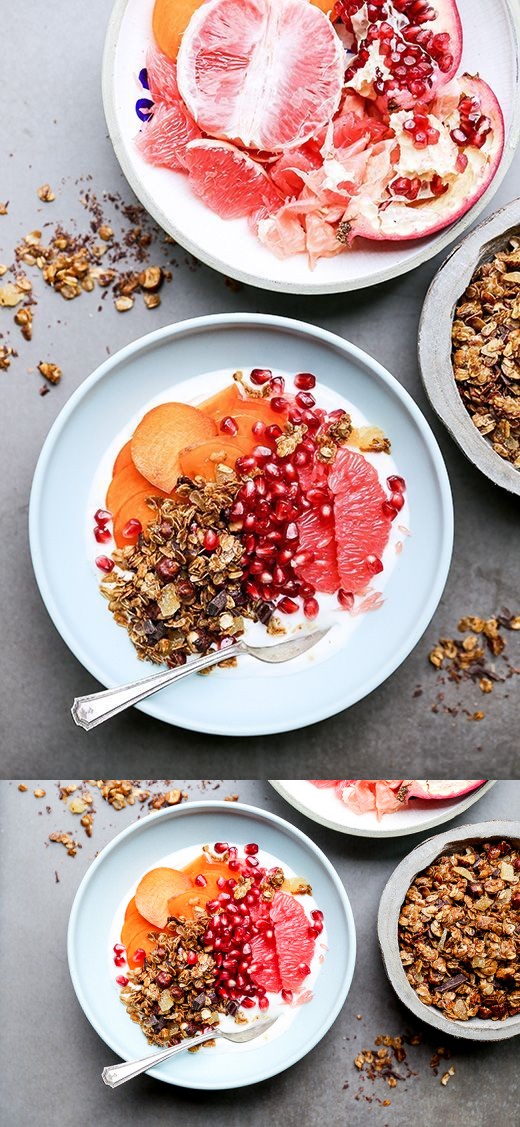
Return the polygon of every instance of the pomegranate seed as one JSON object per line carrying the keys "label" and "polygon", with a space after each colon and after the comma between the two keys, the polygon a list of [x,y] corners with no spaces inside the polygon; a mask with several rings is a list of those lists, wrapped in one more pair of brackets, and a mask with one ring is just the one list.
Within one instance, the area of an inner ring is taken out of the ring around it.
{"label": "pomegranate seed", "polygon": [[308,392],[302,391],[296,395],[296,402],[299,407],[304,410],[313,408],[316,403],[315,397]]}
{"label": "pomegranate seed", "polygon": [[123,975],[118,975],[120,976],[117,976],[115,981],[119,986],[124,987],[128,984],[128,980],[129,981],[127,977]]}
{"label": "pomegranate seed", "polygon": [[236,859],[232,859],[228,861],[228,867],[233,871],[239,871],[240,869],[240,861],[239,863]]}
{"label": "pomegranate seed", "polygon": [[104,572],[109,573],[112,571],[115,565],[113,560],[104,555],[96,557],[95,563],[98,568]]}
{"label": "pomegranate seed", "polygon": [[[245,516],[244,523],[244,530],[251,532],[254,528],[256,524],[256,518],[254,513],[250,513]],[[245,544],[246,550],[250,555],[252,548],[248,548]],[[254,548],[255,539],[252,536],[252,543]]]}
{"label": "pomegranate seed", "polygon": [[126,949],[125,949],[124,945],[120,944],[121,943],[117,943],[113,946],[113,950],[115,954],[124,954]]}
{"label": "pomegranate seed", "polygon": [[267,426],[265,433],[267,438],[274,440],[278,439],[282,435],[282,431],[278,424],[271,424]]}
{"label": "pomegranate seed", "polygon": [[198,874],[194,880],[195,885],[199,887],[204,887],[207,885],[207,881],[206,877],[202,874]]}
{"label": "pomegranate seed", "polygon": [[281,376],[274,376],[270,382],[271,394],[277,396],[282,394],[285,388],[285,379]]}
{"label": "pomegranate seed", "polygon": [[305,977],[309,975],[310,973],[310,968],[307,964],[302,962],[298,966],[298,972],[304,976]]}
{"label": "pomegranate seed", "polygon": [[[231,878],[226,881],[227,888],[231,891],[237,886],[237,882],[235,879]],[[231,905],[230,907],[229,911],[230,909],[231,911]]]}
{"label": "pomegranate seed", "polygon": [[309,563],[313,562],[315,558],[315,554],[310,550],[300,550],[293,558],[293,567],[298,568],[302,567]]}
{"label": "pomegranate seed", "polygon": [[381,506],[383,514],[387,517],[392,521],[394,520],[397,515],[398,510],[394,506],[389,500],[383,501]]}
{"label": "pomegranate seed", "polygon": [[405,479],[397,475],[392,475],[387,478],[387,485],[390,491],[404,492],[406,489],[406,484]]}
{"label": "pomegranate seed", "polygon": [[287,614],[292,614],[298,611],[299,608],[297,603],[290,598],[285,596],[278,601],[277,607],[282,613]]}
{"label": "pomegranate seed", "polygon": [[138,519],[131,518],[124,526],[121,532],[122,539],[132,539],[142,533],[142,524]]}
{"label": "pomegranate seed", "polygon": [[309,938],[311,938],[315,939],[319,936],[320,932],[320,930],[315,927],[309,927],[307,931],[307,934]]}
{"label": "pomegranate seed", "polygon": [[258,420],[253,425],[251,429],[253,434],[257,437],[263,436],[266,430],[265,424],[262,421]]}
{"label": "pomegranate seed", "polygon": [[221,890],[225,888],[227,883],[225,878],[223,876],[219,876],[217,880],[217,885]]}
{"label": "pomegranate seed", "polygon": [[220,543],[220,539],[217,533],[214,530],[210,529],[205,532],[203,542],[203,546],[206,551],[214,551]]}
{"label": "pomegranate seed", "polygon": [[319,511],[324,520],[331,520],[333,513],[333,508],[331,504],[327,503],[321,505]]}
{"label": "pomegranate seed", "polygon": [[254,471],[257,467],[256,460],[251,456],[243,456],[238,458],[235,464],[236,469],[238,474],[246,474]]}
{"label": "pomegranate seed", "polygon": [[226,892],[221,892],[218,897],[218,902],[221,904],[226,904],[231,900],[231,896],[230,893]]}
{"label": "pomegranate seed", "polygon": [[256,1005],[255,1004],[254,1000],[250,997],[245,996],[247,997],[243,997],[241,1001],[241,1005],[246,1008],[252,1008]]}
{"label": "pomegranate seed", "polygon": [[303,419],[304,423],[306,424],[309,430],[314,431],[318,430],[321,424],[321,419],[311,410],[307,410],[304,412]]}
{"label": "pomegranate seed", "polygon": [[404,495],[400,492],[393,492],[390,496],[390,503],[398,512],[402,509],[404,505]]}
{"label": "pomegranate seed", "polygon": [[229,850],[229,846],[227,842],[218,842],[214,844],[214,852],[220,855],[228,851]]}
{"label": "pomegranate seed", "polygon": [[269,927],[265,930],[264,935],[265,933],[265,938],[269,941],[274,939],[274,934],[273,930]]}
{"label": "pomegranate seed", "polygon": [[291,990],[287,990],[283,989],[281,993],[282,999],[285,1003],[290,1004],[293,999],[293,994]]}
{"label": "pomegranate seed", "polygon": [[312,584],[304,583],[300,583],[300,593],[304,598],[308,598],[314,596],[315,592],[315,588]]}
{"label": "pomegranate seed", "polygon": [[252,457],[259,463],[267,461],[272,457],[272,451],[270,447],[261,445],[257,445],[259,446],[255,446],[252,452]]}
{"label": "pomegranate seed", "polygon": [[244,852],[247,856],[256,855],[259,851],[259,846],[255,843],[249,843],[244,846]]}
{"label": "pomegranate seed", "polygon": [[266,383],[272,378],[272,370],[256,368],[250,372],[250,379],[252,383],[258,386],[264,385]]}
{"label": "pomegranate seed", "polygon": [[314,598],[310,598],[305,600],[303,606],[304,614],[308,619],[312,619],[316,618],[319,612],[319,605],[318,601]]}
{"label": "pomegranate seed", "polygon": [[264,471],[269,478],[275,479],[279,479],[282,475],[282,471],[278,464],[273,461],[268,461],[264,466]]}
{"label": "pomegranate seed", "polygon": [[311,918],[315,921],[323,921],[324,917],[324,912],[318,909],[314,909],[316,910],[311,911]]}
{"label": "pomegranate seed", "polygon": [[133,957],[133,961],[139,963],[143,963],[146,958],[146,954],[145,950],[141,948],[137,948],[134,952]]}
{"label": "pomegranate seed", "polygon": [[373,574],[377,574],[383,571],[383,564],[381,560],[376,555],[371,554],[366,557],[366,564],[369,570]]}
{"label": "pomegranate seed", "polygon": [[316,377],[310,373],[298,373],[294,379],[294,383],[297,388],[304,391],[308,391],[315,387],[316,383]]}
{"label": "pomegranate seed", "polygon": [[107,510],[99,509],[95,512],[94,517],[95,523],[101,526],[105,526],[112,518],[112,513]]}
{"label": "pomegranate seed", "polygon": [[292,561],[293,555],[292,549],[288,548],[284,548],[279,551],[277,558],[279,564],[282,568]]}
{"label": "pomegranate seed", "polygon": [[110,540],[112,535],[109,529],[96,525],[93,530],[95,539],[99,543],[104,543]]}
{"label": "pomegranate seed", "polygon": [[263,996],[259,998],[259,1008],[262,1010],[267,1010],[269,1007],[269,1001],[267,997]]}
{"label": "pomegranate seed", "polygon": [[259,864],[258,858],[255,856],[247,856],[246,859],[246,865],[251,868],[256,868]]}
{"label": "pomegranate seed", "polygon": [[206,906],[209,912],[213,913],[217,911],[220,906],[218,899],[213,899],[208,901]]}
{"label": "pomegranate seed", "polygon": [[294,425],[298,426],[302,424],[302,417],[301,413],[293,409],[289,410],[289,419]]}
{"label": "pomegranate seed", "polygon": [[270,405],[272,410],[276,413],[283,413],[286,411],[288,404],[287,400],[285,398],[276,396],[270,400]]}
{"label": "pomegranate seed", "polygon": [[294,457],[295,464],[300,467],[308,464],[312,457],[311,453],[300,445],[300,446],[296,451]]}
{"label": "pomegranate seed", "polygon": [[342,608],[346,610],[351,610],[354,604],[354,596],[351,592],[346,592],[343,588],[339,588],[337,595],[338,601]]}
{"label": "pomegranate seed", "polygon": [[297,526],[295,522],[290,522],[287,526],[285,533],[286,540],[288,541],[299,540],[299,534]]}
{"label": "pomegranate seed", "polygon": [[225,416],[220,420],[219,428],[222,433],[235,437],[238,433],[238,425],[232,416]]}
{"label": "pomegranate seed", "polygon": [[121,954],[115,954],[113,962],[114,961],[115,965],[119,967],[124,965],[126,961],[125,955]]}

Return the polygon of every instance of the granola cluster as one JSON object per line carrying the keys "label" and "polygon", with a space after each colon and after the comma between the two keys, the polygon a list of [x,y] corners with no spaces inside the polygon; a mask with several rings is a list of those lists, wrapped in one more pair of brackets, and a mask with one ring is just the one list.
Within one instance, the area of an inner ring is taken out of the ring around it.
{"label": "granola cluster", "polygon": [[[157,520],[140,535],[136,544],[114,552],[112,556],[119,568],[103,578],[100,586],[116,622],[126,628],[140,658],[157,663],[184,664],[188,654],[203,654],[216,645],[223,649],[244,632],[244,617],[253,618],[259,614],[241,588],[243,546],[225,515],[235,498],[242,482],[229,470],[222,481],[197,483],[184,479],[178,487],[176,500],[150,501],[157,510]],[[203,551],[204,534],[209,528],[218,533],[219,546],[210,553]]]}
{"label": "granola cluster", "polygon": [[463,402],[478,430],[489,439],[496,453],[520,469],[520,237],[512,237],[506,249],[478,267],[456,308],[452,331],[452,359],[454,375]]}
{"label": "granola cluster", "polygon": [[[518,673],[518,669],[509,662],[506,652],[506,644],[503,631],[520,631],[520,615],[513,614],[505,607],[501,612],[487,619],[477,615],[468,615],[459,620],[458,631],[465,637],[461,638],[440,638],[429,654],[429,662],[450,681],[458,684],[468,680],[478,683],[481,693],[490,694],[495,683],[502,682]],[[484,713],[474,713],[473,719],[483,719]],[[498,668],[495,659],[500,659],[500,668]]]}
{"label": "granola cluster", "polygon": [[408,891],[399,916],[398,934],[401,959],[408,980],[424,1005],[438,1007],[450,1020],[465,1021],[473,1017],[498,1021],[520,1013],[520,849],[506,841],[476,843],[459,851],[439,856],[426,870],[417,876]]}
{"label": "granola cluster", "polygon": [[[122,988],[120,996],[132,1021],[140,1025],[149,1043],[161,1047],[178,1044],[181,1040],[192,1037],[219,1023],[221,1013],[227,1013],[227,1004],[215,991],[215,962],[209,951],[204,951],[203,937],[210,918],[205,914],[197,920],[170,921],[167,932],[151,933],[158,941],[141,968],[128,972],[128,984]],[[198,956],[193,964],[189,961],[190,955]]]}

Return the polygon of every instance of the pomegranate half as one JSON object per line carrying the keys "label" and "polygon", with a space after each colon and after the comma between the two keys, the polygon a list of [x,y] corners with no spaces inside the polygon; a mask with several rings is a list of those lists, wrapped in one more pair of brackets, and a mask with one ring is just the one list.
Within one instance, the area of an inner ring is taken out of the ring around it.
{"label": "pomegranate half", "polygon": [[442,89],[436,99],[428,106],[417,106],[414,111],[400,111],[390,114],[389,123],[395,134],[391,174],[386,176],[386,190],[379,197],[383,201],[378,204],[374,195],[361,191],[353,197],[345,214],[345,233],[349,242],[357,236],[373,240],[409,240],[428,236],[452,223],[469,210],[485,191],[496,172],[504,147],[504,122],[499,104],[491,88],[482,79],[465,74]]}
{"label": "pomegranate half", "polygon": [[430,102],[438,89],[453,78],[460,63],[462,51],[462,29],[459,14],[454,0],[436,0],[433,5],[426,0],[359,0],[337,0],[332,19],[341,19],[345,29],[343,36],[349,49],[356,52],[346,71],[347,86],[369,99],[377,101],[381,109],[391,111],[401,108],[411,108],[418,102]]}

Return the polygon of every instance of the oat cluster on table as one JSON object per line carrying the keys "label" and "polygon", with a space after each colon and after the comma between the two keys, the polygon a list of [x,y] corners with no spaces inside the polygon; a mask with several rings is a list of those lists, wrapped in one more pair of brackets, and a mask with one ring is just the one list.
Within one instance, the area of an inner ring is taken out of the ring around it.
{"label": "oat cluster on table", "polygon": [[438,1008],[452,1021],[466,1021],[474,1017],[498,1021],[520,1014],[520,849],[507,841],[489,841],[468,846],[440,856],[415,878],[407,893],[400,912],[398,927],[399,950],[406,977],[422,1003]]}
{"label": "oat cluster on table", "polygon": [[452,329],[452,359],[454,376],[463,402],[479,432],[488,439],[497,454],[520,469],[520,237],[516,236],[510,239],[505,249],[478,267],[456,308]]}
{"label": "oat cluster on table", "polygon": [[[476,615],[467,615],[459,620],[458,631],[463,637],[441,637],[429,653],[429,662],[439,673],[440,683],[451,682],[458,685],[468,681],[477,684],[481,692],[486,695],[492,693],[495,684],[503,682],[517,675],[520,671],[508,658],[504,631],[520,632],[520,615],[514,614],[507,608],[503,608],[499,614],[486,618]],[[483,719],[486,714],[480,710],[470,713],[465,710],[470,719]],[[444,710],[454,715],[461,709],[443,704]],[[441,693],[432,709],[437,712],[445,696]]]}

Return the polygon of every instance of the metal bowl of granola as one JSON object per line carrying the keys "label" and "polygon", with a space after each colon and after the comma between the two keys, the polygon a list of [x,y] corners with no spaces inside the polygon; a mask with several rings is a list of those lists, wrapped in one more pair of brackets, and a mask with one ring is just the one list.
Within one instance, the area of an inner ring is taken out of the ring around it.
{"label": "metal bowl of granola", "polygon": [[486,1042],[504,1040],[520,1033],[520,822],[499,820],[463,826],[422,842],[397,867],[383,891],[378,914],[378,934],[385,970],[399,998],[420,1020],[455,1037]]}
{"label": "metal bowl of granola", "polygon": [[498,211],[477,227],[452,251],[435,276],[426,296],[420,321],[418,348],[422,379],[430,402],[453,438],[471,462],[494,483],[514,494],[520,493],[520,197]]}

